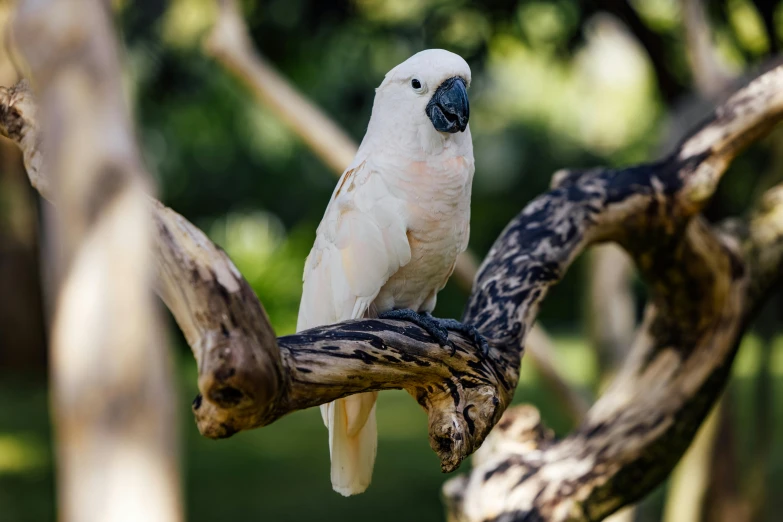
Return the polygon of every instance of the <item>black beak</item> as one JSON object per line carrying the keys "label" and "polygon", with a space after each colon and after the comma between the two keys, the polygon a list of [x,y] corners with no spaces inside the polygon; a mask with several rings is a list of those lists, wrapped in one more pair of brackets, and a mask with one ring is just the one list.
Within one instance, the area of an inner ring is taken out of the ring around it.
{"label": "black beak", "polygon": [[464,132],[467,127],[469,118],[469,104],[465,81],[460,77],[452,77],[443,82],[435,92],[426,107],[426,112],[436,130],[449,133]]}

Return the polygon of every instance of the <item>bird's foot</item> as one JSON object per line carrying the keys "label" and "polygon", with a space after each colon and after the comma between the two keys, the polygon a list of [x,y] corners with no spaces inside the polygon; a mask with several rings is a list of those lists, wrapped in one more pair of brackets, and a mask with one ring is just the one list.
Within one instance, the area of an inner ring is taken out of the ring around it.
{"label": "bird's foot", "polygon": [[489,352],[489,344],[485,337],[481,335],[473,325],[463,323],[455,319],[434,319],[440,323],[441,326],[450,331],[460,333],[472,341],[479,348],[482,355],[486,357]]}
{"label": "bird's foot", "polygon": [[415,324],[423,329],[442,346],[450,345],[447,328],[441,324],[441,320],[434,317],[428,313],[418,313],[411,309],[396,309],[384,312],[377,316],[382,319],[397,319],[406,320]]}
{"label": "bird's foot", "polygon": [[480,349],[482,355],[486,356],[489,350],[489,346],[486,340],[477,330],[474,326],[465,324],[453,319],[444,319],[433,317],[430,313],[426,312],[419,313],[409,309],[396,309],[379,314],[378,318],[385,319],[399,319],[406,320],[415,324],[423,329],[442,346],[452,345],[452,356],[456,351],[456,347],[451,342],[448,337],[448,331],[451,330],[462,334],[473,341]]}

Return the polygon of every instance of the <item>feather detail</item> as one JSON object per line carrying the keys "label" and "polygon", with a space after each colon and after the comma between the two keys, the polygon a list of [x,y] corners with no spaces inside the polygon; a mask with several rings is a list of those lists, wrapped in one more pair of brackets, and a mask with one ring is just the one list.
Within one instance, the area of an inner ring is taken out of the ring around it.
{"label": "feather detail", "polygon": [[[303,276],[304,285],[296,331],[350,319],[358,319],[373,314],[372,303],[388,279],[411,259],[404,218],[404,203],[392,194],[379,174],[373,172],[366,161],[348,170],[341,177],[317,231],[315,243],[307,259]],[[363,492],[370,484],[377,448],[377,429],[375,415],[376,392],[350,396],[321,406],[322,419],[329,430],[332,486],[334,490],[346,496]]]}
{"label": "feather detail", "polygon": [[[330,403],[327,407],[327,426],[329,430],[329,439],[331,464],[331,481],[334,490],[345,496],[355,495],[364,492],[370,484],[377,448],[377,429],[375,413],[375,400],[377,392],[372,393],[356,395]],[[348,434],[348,426],[352,414],[351,409],[357,402],[372,403],[365,424],[353,435]]]}

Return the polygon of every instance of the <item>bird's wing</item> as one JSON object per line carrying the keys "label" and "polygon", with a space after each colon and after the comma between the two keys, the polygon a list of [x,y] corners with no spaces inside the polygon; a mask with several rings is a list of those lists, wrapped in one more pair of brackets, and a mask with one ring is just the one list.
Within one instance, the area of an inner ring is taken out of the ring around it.
{"label": "bird's wing", "polygon": [[297,331],[346,320],[364,317],[384,284],[401,267],[410,261],[411,251],[408,239],[404,203],[390,189],[382,175],[366,159],[342,175],[318,228],[314,245],[306,261],[303,276],[304,285],[297,326]]}

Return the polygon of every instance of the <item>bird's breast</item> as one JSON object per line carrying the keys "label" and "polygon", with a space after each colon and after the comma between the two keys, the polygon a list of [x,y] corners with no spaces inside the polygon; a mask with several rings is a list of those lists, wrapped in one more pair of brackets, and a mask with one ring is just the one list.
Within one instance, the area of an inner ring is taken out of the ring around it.
{"label": "bird's breast", "polygon": [[454,268],[457,257],[467,247],[469,232],[471,185],[473,170],[472,159],[459,156],[445,160],[434,168],[431,163],[421,162],[411,165],[399,186],[405,194],[408,229],[407,235],[411,250],[411,261],[402,267],[387,281],[375,302],[378,312],[393,308],[410,308],[422,311],[431,311],[435,303],[435,296],[445,285]]}

